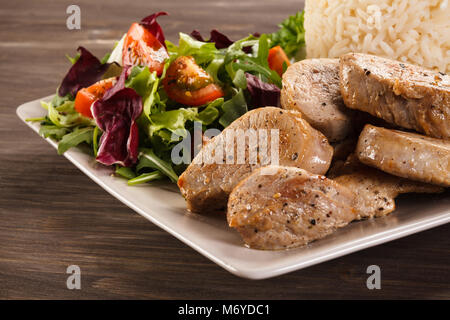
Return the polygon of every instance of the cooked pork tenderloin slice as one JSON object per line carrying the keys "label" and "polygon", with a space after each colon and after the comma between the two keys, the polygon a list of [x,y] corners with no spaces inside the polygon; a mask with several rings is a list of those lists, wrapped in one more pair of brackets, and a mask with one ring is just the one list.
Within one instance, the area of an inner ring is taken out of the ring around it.
{"label": "cooked pork tenderloin slice", "polygon": [[313,241],[324,237],[334,232],[337,228],[345,226],[357,217],[355,210],[352,206],[354,195],[352,191],[323,176],[312,174],[302,169],[292,167],[268,166],[256,170],[235,187],[229,198],[227,216],[228,224],[239,232],[246,244],[252,248],[273,250],[290,248],[304,245]]}
{"label": "cooked pork tenderloin slice", "polygon": [[[230,193],[235,186],[255,169],[272,163],[302,168],[317,174],[325,174],[330,166],[333,150],[324,135],[310,126],[301,116],[298,112],[289,111],[273,107],[266,107],[250,111],[235,121],[220,134],[209,141],[202,149],[179,179],[178,185],[182,194],[187,201],[188,209],[194,212],[203,212],[224,210]],[[251,145],[246,137],[251,136],[252,131],[258,135],[258,145]],[[246,152],[238,152],[239,142],[244,143]],[[225,141],[231,141],[231,147],[224,147]],[[263,139],[265,132],[268,139]],[[263,140],[267,140],[266,148]],[[278,136],[278,148],[276,142]],[[239,154],[243,155],[240,159]]]}
{"label": "cooked pork tenderloin slice", "polygon": [[365,165],[360,162],[355,155],[350,155],[345,163],[337,169],[333,169],[333,175],[332,179],[341,185],[353,191],[356,195],[353,205],[358,213],[358,219],[362,219],[385,216],[395,210],[395,199],[398,195],[406,193],[439,193],[444,191],[444,188],[425,183],[413,181],[388,174],[376,169]]}
{"label": "cooked pork tenderloin slice", "polygon": [[364,111],[401,127],[418,131],[437,138],[450,139],[450,76],[405,63],[365,54],[351,53],[340,57],[340,80],[342,97],[347,107]]}
{"label": "cooked pork tenderloin slice", "polygon": [[450,185],[450,141],[432,138],[418,134],[393,130],[367,125],[364,129],[359,138],[356,150],[356,154],[361,162],[384,171],[391,174],[413,180],[449,187]]}
{"label": "cooked pork tenderloin slice", "polygon": [[339,70],[339,59],[310,59],[298,62],[290,66],[283,75],[283,87],[281,93],[281,104],[284,109],[301,111],[302,115],[312,126],[320,131],[332,142],[340,141],[347,137],[352,131],[352,116],[353,112],[345,107],[340,91]]}

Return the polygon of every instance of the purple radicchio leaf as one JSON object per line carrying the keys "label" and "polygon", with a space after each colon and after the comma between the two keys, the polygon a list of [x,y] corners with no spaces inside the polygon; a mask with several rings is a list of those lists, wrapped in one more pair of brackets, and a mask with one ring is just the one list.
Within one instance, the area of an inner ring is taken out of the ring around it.
{"label": "purple radicchio leaf", "polygon": [[222,49],[227,48],[235,42],[231,40],[227,37],[227,36],[220,32],[215,29],[212,29],[210,33],[210,38],[208,41],[204,40],[204,39],[201,34],[198,30],[193,30],[190,35],[190,36],[199,41],[215,43],[216,48],[218,49]]}
{"label": "purple radicchio leaf", "polygon": [[196,40],[203,42],[207,42],[206,41],[202,36],[200,32],[196,29],[194,29],[190,34],[190,36]]}
{"label": "purple radicchio leaf", "polygon": [[[198,30],[194,29],[190,34],[191,37],[199,41],[205,42],[214,42],[217,49],[222,49],[227,48],[235,42],[231,40],[226,36],[226,35],[220,32],[215,29],[211,30],[210,35],[210,40],[206,41]],[[252,46],[248,46],[241,49],[248,54],[252,53]],[[256,38],[260,37],[260,33],[255,33],[252,35],[256,37]]]}
{"label": "purple radicchio leaf", "polygon": [[64,78],[58,90],[58,96],[65,97],[68,93],[74,98],[80,89],[88,87],[101,79],[103,75],[108,69],[110,64],[103,64],[93,55],[83,47],[80,47],[76,50],[80,52],[80,56],[76,62],[72,66]]}
{"label": "purple radicchio leaf", "polygon": [[119,91],[125,88],[125,82],[127,78],[131,72],[131,66],[124,66],[121,73],[116,82],[114,86],[112,87],[107,91],[105,93],[102,99],[103,100],[107,100],[110,98]]}
{"label": "purple radicchio leaf", "polygon": [[256,108],[260,107],[271,106],[280,107],[280,89],[278,86],[264,82],[257,77],[249,73],[245,73],[247,81],[247,88],[250,94],[251,98],[251,106]]}
{"label": "purple radicchio leaf", "polygon": [[152,33],[152,35],[160,41],[160,42],[166,49],[165,38],[163,31],[161,27],[156,20],[158,16],[167,15],[169,14],[166,12],[158,12],[153,14],[142,19],[140,23],[143,26]]}
{"label": "purple radicchio leaf", "polygon": [[101,163],[106,165],[119,164],[125,167],[129,167],[136,163],[138,156],[139,135],[136,120],[140,115],[142,111],[142,98],[131,88],[126,88],[124,84],[129,69],[125,67],[115,86],[106,92],[104,97],[98,100],[92,104],[91,109],[94,118],[98,127],[103,131],[103,135],[101,136],[96,160]]}
{"label": "purple radicchio leaf", "polygon": [[215,29],[213,29],[210,33],[210,37],[209,42],[214,42],[217,49],[222,49],[227,48],[235,42],[231,40],[227,37],[227,36],[222,33],[221,33]]}

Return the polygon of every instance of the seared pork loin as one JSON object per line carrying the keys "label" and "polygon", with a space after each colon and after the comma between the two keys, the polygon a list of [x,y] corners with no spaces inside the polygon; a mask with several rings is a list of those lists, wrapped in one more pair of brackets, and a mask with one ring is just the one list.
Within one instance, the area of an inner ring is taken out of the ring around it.
{"label": "seared pork loin", "polygon": [[347,137],[352,131],[352,110],[347,109],[344,104],[340,91],[339,70],[339,59],[311,59],[301,61],[291,65],[283,75],[283,87],[281,93],[281,104],[284,109],[301,111],[303,117],[315,128],[320,131],[332,142],[340,141]]}
{"label": "seared pork loin", "polygon": [[406,193],[438,193],[443,191],[443,188],[429,184],[413,181],[388,174],[374,168],[365,165],[360,162],[355,155],[350,155],[344,164],[340,165],[336,168],[329,169],[332,173],[328,176],[342,186],[346,187],[354,192],[356,196],[354,200],[353,207],[358,211],[358,219],[362,219],[385,216],[395,210],[395,199],[398,195]]}
{"label": "seared pork loin", "polygon": [[338,228],[346,225],[358,217],[353,207],[354,195],[352,191],[323,176],[312,174],[300,168],[276,166],[268,166],[256,170],[236,186],[230,196],[228,203],[227,219],[230,227],[235,228],[240,234],[246,244],[252,248],[274,250],[301,246],[330,234]]}
{"label": "seared pork loin", "polygon": [[365,54],[351,53],[340,57],[340,81],[342,97],[347,107],[367,112],[388,122],[407,129],[412,129],[433,137],[445,139],[450,139],[450,76],[405,63]]}
{"label": "seared pork loin", "polygon": [[[202,149],[179,179],[178,185],[187,202],[188,209],[194,212],[202,212],[222,210],[226,208],[228,196],[236,185],[256,168],[270,164],[278,164],[302,168],[317,174],[325,174],[329,168],[333,151],[325,136],[310,126],[301,116],[298,112],[285,110],[273,107],[265,107],[250,111],[232,123],[219,135],[210,140]],[[258,145],[250,145],[246,138],[256,131],[259,136]],[[238,153],[239,141],[245,145],[245,152],[240,160]],[[260,132],[266,132],[267,143],[262,143]],[[231,142],[231,147],[224,146],[224,141]],[[272,136],[272,132],[277,133],[276,142]],[[265,157],[265,154],[271,157],[275,154],[277,159]]]}
{"label": "seared pork loin", "polygon": [[384,171],[391,174],[413,180],[449,187],[450,185],[450,140],[437,139],[413,133],[405,132],[377,127],[370,125],[366,125],[359,138],[356,150],[356,154],[361,162]]}

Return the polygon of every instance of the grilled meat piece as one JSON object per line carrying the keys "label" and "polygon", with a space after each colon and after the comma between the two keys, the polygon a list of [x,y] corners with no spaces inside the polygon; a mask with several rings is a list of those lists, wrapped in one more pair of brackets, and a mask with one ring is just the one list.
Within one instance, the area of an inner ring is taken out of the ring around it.
{"label": "grilled meat piece", "polygon": [[342,97],[347,107],[367,112],[388,122],[407,129],[413,129],[433,137],[445,139],[450,139],[450,76],[405,63],[365,54],[351,53],[340,57],[340,80]]}
{"label": "grilled meat piece", "polygon": [[[228,196],[236,185],[256,168],[270,164],[278,164],[302,168],[317,174],[325,174],[330,166],[333,150],[326,138],[302,119],[298,112],[289,111],[273,107],[266,107],[250,111],[235,121],[220,134],[209,141],[202,149],[179,179],[178,185],[182,194],[187,201],[188,209],[194,212],[201,212],[222,210],[226,208]],[[246,135],[250,137],[252,132],[257,133],[259,140],[256,146],[247,142]],[[278,147],[272,147],[272,132],[278,132]],[[261,133],[266,132],[267,149],[265,149]],[[245,145],[245,152],[237,152],[240,142]],[[224,147],[226,141],[232,141],[230,148]],[[271,158],[275,153],[279,159],[272,162]],[[243,156],[239,159],[239,153]]]}
{"label": "grilled meat piece", "polygon": [[405,132],[377,127],[367,124],[359,138],[356,150],[356,154],[361,162],[384,171],[391,174],[413,180],[449,187],[450,185],[450,141],[432,138],[413,133]]}
{"label": "grilled meat piece", "polygon": [[330,234],[338,228],[346,225],[358,217],[352,206],[354,195],[352,191],[323,176],[312,174],[302,169],[292,167],[268,166],[256,170],[236,186],[230,195],[228,203],[227,219],[230,227],[236,228],[247,245],[253,248],[275,250],[301,246]]}
{"label": "grilled meat piece", "polygon": [[388,174],[374,168],[369,167],[361,163],[355,155],[350,155],[345,163],[337,169],[332,169],[333,174],[329,177],[342,186],[346,187],[351,190],[357,195],[354,200],[353,206],[358,212],[358,219],[362,219],[385,216],[395,210],[395,199],[398,195],[406,193],[438,193],[443,192],[443,188],[425,183],[413,181]]}
{"label": "grilled meat piece", "polygon": [[281,93],[281,104],[284,109],[300,111],[305,119],[315,128],[320,131],[332,142],[340,141],[347,137],[352,131],[352,116],[353,112],[345,107],[340,91],[339,70],[339,59],[311,59],[301,61],[291,65],[283,75],[283,87]]}

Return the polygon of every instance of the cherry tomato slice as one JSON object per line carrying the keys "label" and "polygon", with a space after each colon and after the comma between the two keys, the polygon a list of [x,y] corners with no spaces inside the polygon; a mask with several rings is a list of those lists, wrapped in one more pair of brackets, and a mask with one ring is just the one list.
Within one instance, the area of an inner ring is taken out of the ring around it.
{"label": "cherry tomato slice", "polygon": [[279,46],[275,46],[269,50],[268,61],[270,69],[276,71],[281,77],[283,73],[283,64],[286,63],[287,68],[291,64],[286,54],[283,49]]}
{"label": "cherry tomato slice", "polygon": [[148,66],[151,72],[156,71],[159,77],[162,74],[165,60],[169,57],[167,50],[151,32],[138,23],[133,23],[130,28],[124,41],[122,56],[122,61],[123,65],[136,66],[136,65],[143,66]]}
{"label": "cherry tomato slice", "polygon": [[164,88],[169,98],[181,104],[191,106],[200,106],[224,96],[224,93],[221,87],[213,83],[213,80],[209,74],[198,65],[196,63],[193,57],[182,56],[173,61],[167,70],[166,76],[163,81]]}
{"label": "cherry tomato slice", "polygon": [[91,107],[92,103],[99,99],[103,97],[106,91],[110,89],[116,82],[116,78],[115,77],[102,80],[90,86],[91,87],[81,89],[77,94],[75,100],[75,110],[84,116],[91,118],[93,118],[91,111]]}

